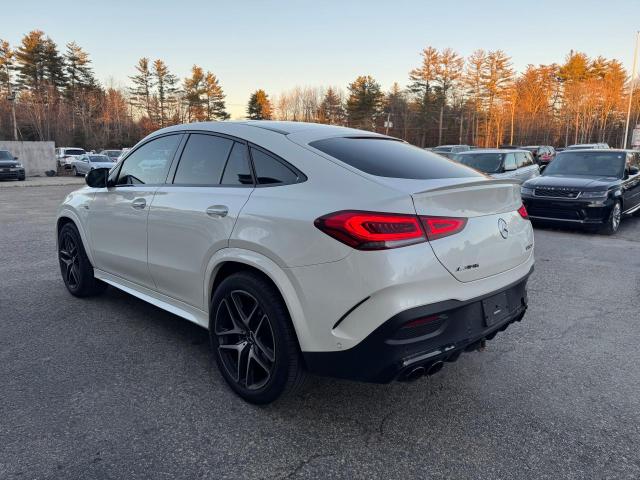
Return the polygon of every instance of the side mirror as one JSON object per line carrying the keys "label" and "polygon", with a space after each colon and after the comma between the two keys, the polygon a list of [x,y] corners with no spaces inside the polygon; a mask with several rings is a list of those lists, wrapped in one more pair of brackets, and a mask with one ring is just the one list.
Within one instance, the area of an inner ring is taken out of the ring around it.
{"label": "side mirror", "polygon": [[545,164],[542,165],[541,166],[540,164],[539,169],[541,173],[546,169],[547,165]]}
{"label": "side mirror", "polygon": [[15,155],[14,160],[18,160],[18,157],[16,156]]}
{"label": "side mirror", "polygon": [[88,186],[94,188],[103,188],[107,187],[107,181],[109,172],[109,168],[98,168],[94,169],[87,173],[85,179]]}
{"label": "side mirror", "polygon": [[639,167],[635,166],[630,166],[628,170],[629,175],[635,175],[639,173],[640,171]]}

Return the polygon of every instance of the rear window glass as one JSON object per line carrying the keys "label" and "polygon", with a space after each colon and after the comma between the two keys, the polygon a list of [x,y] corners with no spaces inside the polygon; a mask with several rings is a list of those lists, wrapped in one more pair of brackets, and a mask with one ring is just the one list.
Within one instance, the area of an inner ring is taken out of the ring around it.
{"label": "rear window glass", "polygon": [[411,179],[428,179],[474,177],[483,177],[478,172],[438,155],[400,141],[387,139],[371,138],[337,137],[310,142],[311,146],[341,161],[366,173],[377,176],[385,177]]}
{"label": "rear window glass", "polygon": [[85,150],[81,149],[68,149],[64,150],[64,152],[65,155],[82,155],[86,153]]}

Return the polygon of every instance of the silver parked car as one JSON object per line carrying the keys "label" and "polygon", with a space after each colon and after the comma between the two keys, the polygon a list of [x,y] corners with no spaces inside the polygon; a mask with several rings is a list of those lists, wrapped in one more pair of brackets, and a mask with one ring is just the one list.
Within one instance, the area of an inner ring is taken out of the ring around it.
{"label": "silver parked car", "polygon": [[536,164],[530,151],[523,150],[501,149],[486,149],[484,150],[473,150],[456,154],[454,159],[459,162],[496,178],[514,179],[520,183],[539,176],[540,172],[539,166]]}
{"label": "silver parked car", "polygon": [[76,157],[71,163],[71,168],[75,176],[76,175],[84,175],[97,168],[112,168],[115,164],[115,162],[105,155],[93,154],[86,154]]}

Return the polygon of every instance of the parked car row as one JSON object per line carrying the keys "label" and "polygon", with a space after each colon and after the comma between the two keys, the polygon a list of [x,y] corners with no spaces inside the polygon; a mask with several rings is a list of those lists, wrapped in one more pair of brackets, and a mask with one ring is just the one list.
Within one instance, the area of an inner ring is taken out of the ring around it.
{"label": "parked car row", "polygon": [[[75,160],[84,155],[88,154],[97,154],[93,151],[87,152],[85,149],[76,147],[58,147],[55,151],[57,162],[59,166],[71,169]],[[117,161],[125,149],[106,149],[96,153],[99,155],[105,155],[110,158],[113,162]]]}

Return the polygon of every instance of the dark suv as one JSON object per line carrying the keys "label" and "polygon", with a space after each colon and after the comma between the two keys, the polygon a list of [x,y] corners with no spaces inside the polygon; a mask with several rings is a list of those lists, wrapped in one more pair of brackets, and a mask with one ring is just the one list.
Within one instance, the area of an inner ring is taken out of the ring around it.
{"label": "dark suv", "polygon": [[21,181],[25,180],[25,170],[22,164],[18,162],[18,158],[13,156],[8,150],[0,150],[0,179],[12,179]]}
{"label": "dark suv", "polygon": [[521,188],[522,199],[531,219],[542,220],[600,227],[605,234],[612,234],[617,231],[623,215],[640,211],[640,153],[635,151],[606,149],[592,149],[590,150],[568,150],[561,152],[539,177],[526,181]]}

